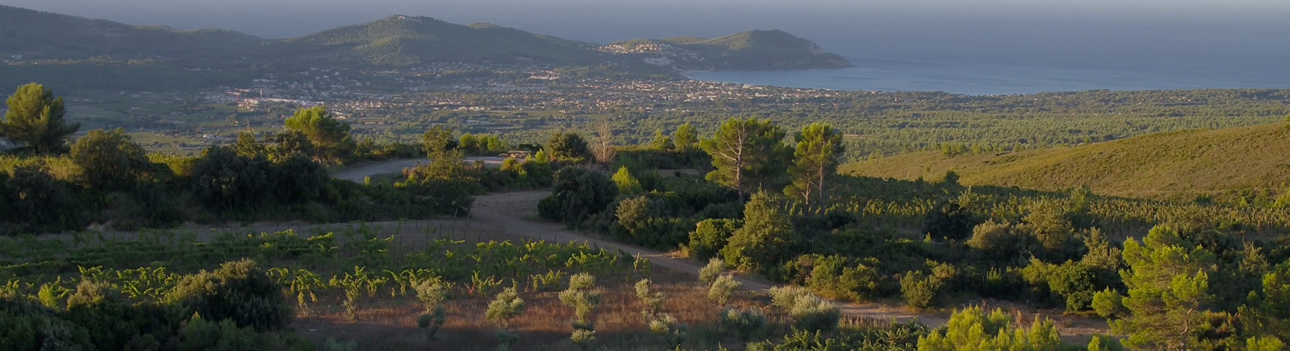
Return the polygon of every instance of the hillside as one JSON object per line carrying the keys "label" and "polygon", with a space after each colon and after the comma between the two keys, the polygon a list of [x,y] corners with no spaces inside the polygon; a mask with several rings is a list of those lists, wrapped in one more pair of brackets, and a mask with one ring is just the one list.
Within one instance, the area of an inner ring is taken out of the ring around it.
{"label": "hillside", "polygon": [[662,39],[641,39],[618,42],[602,47],[601,51],[624,55],[640,56],[647,62],[689,70],[766,70],[852,67],[851,63],[837,54],[827,53],[817,44],[779,30],[753,30],[713,39],[706,39],[694,37],[678,37]]}
{"label": "hillside", "polygon": [[601,60],[600,54],[590,50],[593,45],[556,38],[489,24],[458,25],[426,17],[391,16],[385,19],[365,24],[343,27],[282,41],[283,49],[296,53],[303,59],[320,59],[325,61],[384,66],[403,66],[423,63],[456,61],[467,62],[491,61],[496,62],[541,62],[561,64],[590,64]]}
{"label": "hillside", "polygon": [[1290,176],[1290,133],[1283,124],[1239,128],[1163,133],[1074,147],[995,154],[946,156],[939,152],[920,152],[849,164],[840,168],[840,173],[864,176],[904,179],[926,178],[930,180],[942,178],[946,171],[953,170],[961,177],[960,182],[966,185],[996,185],[1055,191],[1087,185],[1097,194],[1152,199],[1191,199],[1199,195],[1224,196],[1244,189],[1280,193]]}
{"label": "hillside", "polygon": [[221,30],[184,31],[166,27],[142,26],[56,14],[0,5],[0,86],[14,86],[38,80],[52,86],[82,90],[120,90],[183,89],[243,85],[268,73],[298,71],[303,68],[380,68],[413,66],[440,62],[495,63],[539,63],[562,67],[579,67],[609,64],[652,71],[662,67],[687,70],[736,69],[750,70],[843,67],[851,65],[843,58],[825,52],[813,43],[780,31],[752,31],[714,39],[689,37],[631,41],[627,48],[646,48],[639,52],[617,52],[593,45],[485,23],[459,25],[427,17],[393,16],[369,23],[336,28],[296,38],[268,40],[236,32]]}
{"label": "hillside", "polygon": [[181,31],[166,27],[136,26],[113,22],[48,13],[8,6],[0,5],[0,54],[0,58],[11,60],[82,60],[97,56],[109,56],[118,60],[144,59],[167,60],[181,60],[198,63],[224,63],[241,60],[258,48],[263,40],[256,37],[232,31],[216,30]]}

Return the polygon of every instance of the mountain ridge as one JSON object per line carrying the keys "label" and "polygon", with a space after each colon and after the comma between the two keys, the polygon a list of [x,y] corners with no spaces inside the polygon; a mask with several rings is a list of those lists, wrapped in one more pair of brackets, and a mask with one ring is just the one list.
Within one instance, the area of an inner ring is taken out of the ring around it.
{"label": "mountain ridge", "polygon": [[[376,21],[334,28],[294,38],[265,39],[238,32],[219,29],[181,30],[163,26],[143,26],[71,16],[0,5],[0,48],[0,58],[10,61],[55,60],[83,60],[93,57],[107,57],[117,60],[147,60],[174,61],[178,63],[222,66],[245,63],[273,62],[290,64],[395,67],[440,62],[538,62],[566,66],[575,66],[615,62],[656,63],[646,55],[613,52],[604,46],[527,32],[522,30],[488,23],[456,24],[429,17],[394,15]],[[839,56],[826,53],[816,44],[781,31],[749,31],[697,42],[686,36],[655,41],[680,46],[667,67],[683,70],[787,69],[849,67],[850,63]]]}

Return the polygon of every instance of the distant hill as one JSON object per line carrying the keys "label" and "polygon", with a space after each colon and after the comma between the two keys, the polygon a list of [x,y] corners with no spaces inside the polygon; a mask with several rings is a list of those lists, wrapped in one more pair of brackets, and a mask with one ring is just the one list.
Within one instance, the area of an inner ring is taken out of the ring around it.
{"label": "distant hill", "polygon": [[0,59],[11,60],[51,60],[86,59],[97,56],[108,56],[120,60],[142,59],[167,60],[179,60],[201,63],[226,63],[245,59],[259,48],[263,39],[237,32],[217,30],[181,31],[166,27],[136,26],[107,21],[68,16],[0,5]]}
{"label": "distant hill", "polygon": [[939,152],[924,152],[888,157],[844,165],[839,173],[876,177],[906,179],[925,177],[929,180],[941,179],[947,171],[954,170],[964,185],[994,185],[1056,191],[1087,185],[1097,194],[1152,199],[1191,199],[1203,194],[1222,199],[1243,190],[1280,193],[1290,178],[1290,131],[1283,124],[1240,128],[1163,133],[1074,147],[995,154],[946,156]]}
{"label": "distant hill", "polygon": [[239,85],[273,70],[295,70],[306,67],[400,67],[442,62],[542,63],[568,67],[615,63],[651,71],[659,69],[644,63],[676,69],[793,69],[849,66],[845,59],[825,52],[813,43],[780,31],[750,31],[716,39],[690,38],[633,41],[632,47],[658,46],[676,49],[634,53],[613,52],[597,45],[563,39],[490,24],[457,25],[427,17],[393,16],[369,23],[332,29],[296,38],[268,40],[236,32],[220,30],[183,31],[165,27],[136,26],[109,21],[62,15],[0,5],[0,76],[0,86],[14,86],[36,80],[52,85],[80,89],[169,89],[218,85]]}
{"label": "distant hill", "polygon": [[602,55],[591,50],[595,45],[530,33],[510,28],[480,23],[465,26],[446,22],[427,17],[392,16],[385,19],[365,24],[343,27],[282,41],[283,49],[302,55],[307,59],[386,66],[402,66],[433,62],[478,62],[482,61],[503,62],[541,62],[563,64],[590,64],[603,61]]}
{"label": "distant hill", "polygon": [[753,30],[713,39],[690,37],[678,37],[662,39],[641,39],[612,43],[601,48],[602,51],[623,55],[638,56],[650,63],[675,67],[688,70],[769,70],[852,67],[851,63],[841,56],[826,52],[817,44],[779,30]]}

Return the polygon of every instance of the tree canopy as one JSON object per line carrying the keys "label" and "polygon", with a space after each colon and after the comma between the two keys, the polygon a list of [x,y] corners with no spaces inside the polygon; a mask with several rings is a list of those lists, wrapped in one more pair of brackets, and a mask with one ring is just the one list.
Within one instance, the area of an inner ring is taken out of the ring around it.
{"label": "tree canopy", "polygon": [[784,130],[770,121],[751,118],[744,120],[732,118],[722,124],[712,139],[703,139],[702,146],[712,157],[714,170],[707,175],[708,180],[737,189],[741,202],[749,189],[761,187],[767,182],[784,172],[783,164],[787,163],[788,149],[779,142],[786,136]]}
{"label": "tree canopy", "polygon": [[356,144],[350,135],[350,125],[339,120],[323,106],[319,106],[298,111],[294,116],[285,120],[286,128],[303,133],[318,152],[318,156],[330,162],[342,162],[353,156]]}
{"label": "tree canopy", "polygon": [[8,110],[0,121],[0,136],[14,143],[23,144],[26,149],[37,154],[63,153],[67,151],[67,138],[80,129],[80,123],[67,125],[65,121],[66,110],[62,97],[55,97],[52,91],[37,83],[21,86],[7,101]]}

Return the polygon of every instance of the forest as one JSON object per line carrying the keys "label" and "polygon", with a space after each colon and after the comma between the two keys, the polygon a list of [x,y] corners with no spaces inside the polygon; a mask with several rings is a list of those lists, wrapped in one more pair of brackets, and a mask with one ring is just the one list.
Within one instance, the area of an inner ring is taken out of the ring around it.
{"label": "forest", "polygon": [[[12,146],[0,160],[0,230],[0,316],[2,349],[195,350],[517,349],[554,350],[1281,350],[1290,336],[1290,254],[1286,241],[1290,212],[1272,202],[1234,203],[1135,199],[1097,194],[1088,187],[1049,191],[983,184],[965,187],[951,171],[933,181],[850,176],[837,172],[851,146],[846,132],[826,122],[785,124],[755,115],[726,118],[706,129],[686,122],[630,147],[614,121],[601,121],[581,131],[554,131],[525,158],[509,158],[496,168],[465,162],[465,155],[496,153],[506,141],[434,126],[415,145],[354,142],[350,126],[321,108],[300,109],[282,131],[266,138],[244,133],[235,145],[211,147],[196,158],[147,153],[120,130],[95,130],[71,142],[80,125],[67,123],[62,99],[36,83],[11,95],[0,135]],[[501,218],[475,211],[477,198],[532,189],[542,192],[521,232],[553,222],[602,244],[547,241],[479,227],[457,217]],[[330,178],[329,170],[360,160],[425,156],[426,164],[360,183]],[[941,324],[854,317],[848,306],[886,306],[931,318],[949,313]],[[1072,320],[1106,321],[1094,334],[1067,334]],[[216,230],[165,229],[192,223],[244,223]],[[619,243],[670,254],[652,259],[628,254]],[[296,221],[287,229],[257,227],[257,221]],[[695,273],[656,265],[655,261],[696,265]],[[363,336],[336,325],[368,327]]]}

